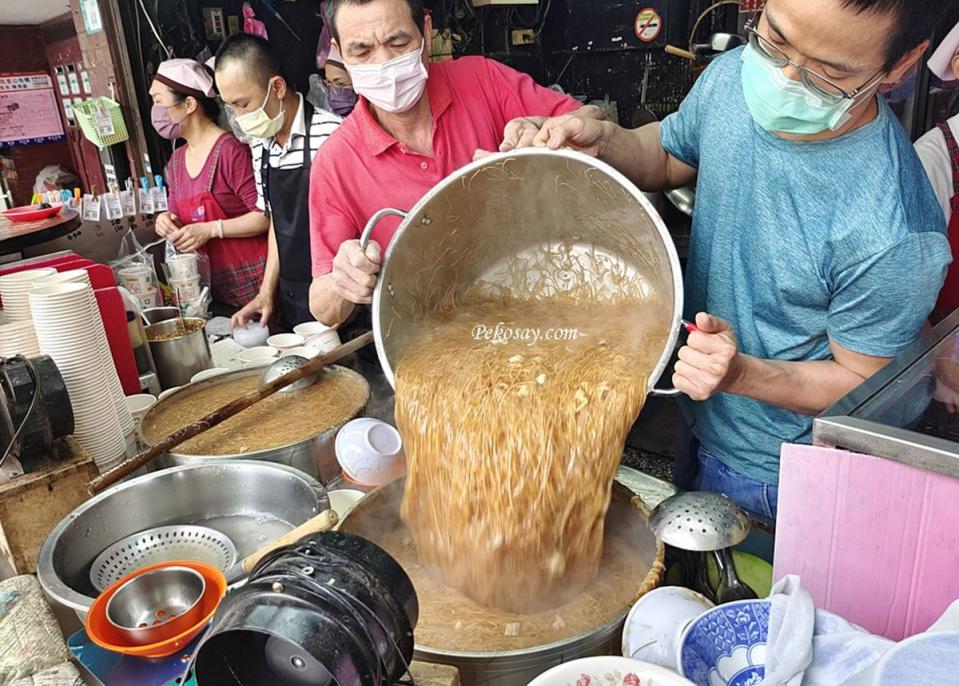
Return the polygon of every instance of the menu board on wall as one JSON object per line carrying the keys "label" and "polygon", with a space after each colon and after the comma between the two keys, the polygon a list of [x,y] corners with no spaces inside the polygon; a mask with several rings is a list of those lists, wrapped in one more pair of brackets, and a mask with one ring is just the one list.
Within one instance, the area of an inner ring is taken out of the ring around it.
{"label": "menu board on wall", "polygon": [[49,75],[41,72],[29,72],[27,73],[0,73],[0,146],[15,146],[64,140],[65,136],[53,82]]}

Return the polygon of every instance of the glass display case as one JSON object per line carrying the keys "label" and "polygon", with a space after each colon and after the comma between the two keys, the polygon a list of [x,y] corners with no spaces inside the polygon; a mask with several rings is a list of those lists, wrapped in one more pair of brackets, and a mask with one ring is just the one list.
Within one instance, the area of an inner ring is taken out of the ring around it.
{"label": "glass display case", "polygon": [[917,342],[898,356],[886,367],[814,420],[813,441],[815,445],[839,448],[894,460],[959,478],[959,309],[935,327],[925,332]]}

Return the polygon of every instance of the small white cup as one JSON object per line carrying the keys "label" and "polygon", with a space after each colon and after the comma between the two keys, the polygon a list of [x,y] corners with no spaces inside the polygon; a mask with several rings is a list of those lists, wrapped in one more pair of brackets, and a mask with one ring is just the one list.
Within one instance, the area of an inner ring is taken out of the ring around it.
{"label": "small white cup", "polygon": [[211,368],[209,369],[203,370],[195,374],[191,378],[191,383],[196,383],[203,380],[224,374],[230,371],[228,368]]}
{"label": "small white cup", "polygon": [[192,253],[183,253],[170,256],[166,258],[166,264],[169,271],[171,280],[187,280],[199,278],[198,261],[196,254]]}
{"label": "small white cup", "polygon": [[280,356],[281,358],[293,355],[301,356],[307,359],[311,359],[317,356],[321,352],[317,348],[306,346],[297,346],[299,347],[289,348],[283,351]]}
{"label": "small white cup", "polygon": [[181,386],[176,386],[161,392],[158,397],[158,400],[163,400],[167,397],[171,395],[181,388]]}
{"label": "small white cup", "polygon": [[133,417],[134,423],[138,430],[145,414],[157,403],[158,398],[151,394],[135,394],[126,396],[126,404]]}
{"label": "small white cup", "polygon": [[151,269],[145,265],[133,265],[119,269],[118,274],[122,286],[126,287],[129,291],[137,295],[141,295],[154,288],[154,275]]}
{"label": "small white cup", "polygon": [[254,346],[256,347],[247,348],[241,351],[238,356],[239,361],[245,364],[257,361],[267,360],[271,360],[277,357],[279,351],[275,348],[271,346]]}
{"label": "small white cup", "polygon": [[664,586],[648,592],[633,605],[627,617],[622,637],[622,656],[644,661],[678,671],[678,653],[682,634],[686,626],[695,618],[714,607],[712,602],[700,594],[687,588],[675,586]]}
{"label": "small white cup", "polygon": [[341,521],[345,516],[353,507],[358,502],[366,495],[363,491],[352,489],[336,489],[328,492],[328,496],[331,508],[335,511]]}
{"label": "small white cup", "polygon": [[325,333],[329,331],[334,331],[336,330],[318,321],[313,321],[309,322],[304,322],[295,326],[292,332],[301,335],[307,338],[314,335]]}
{"label": "small white cup", "polygon": [[275,348],[282,352],[286,349],[303,346],[305,341],[304,336],[294,333],[283,333],[270,336],[267,340],[267,345]]}
{"label": "small white cup", "polygon": [[398,431],[388,423],[372,418],[359,418],[351,421],[344,425],[337,435],[334,444],[336,456],[346,478],[350,481],[362,486],[378,486],[383,485],[405,474],[406,468],[402,439]]}

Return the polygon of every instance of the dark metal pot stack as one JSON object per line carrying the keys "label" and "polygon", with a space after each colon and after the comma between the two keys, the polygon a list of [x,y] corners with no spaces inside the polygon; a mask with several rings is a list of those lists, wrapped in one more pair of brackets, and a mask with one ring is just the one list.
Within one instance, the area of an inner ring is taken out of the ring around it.
{"label": "dark metal pot stack", "polygon": [[195,653],[192,666],[198,686],[239,686],[351,684],[370,686],[394,683],[405,674],[413,653],[413,631],[418,618],[418,602],[412,583],[400,565],[381,548],[356,535],[327,532],[306,537],[265,557],[253,570],[247,583],[229,594],[223,601],[206,636]]}

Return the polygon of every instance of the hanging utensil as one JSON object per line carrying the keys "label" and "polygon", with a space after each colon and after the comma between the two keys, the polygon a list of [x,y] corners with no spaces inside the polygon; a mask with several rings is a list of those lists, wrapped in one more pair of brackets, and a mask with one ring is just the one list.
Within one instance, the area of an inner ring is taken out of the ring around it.
{"label": "hanging utensil", "polygon": [[316,374],[325,367],[338,361],[364,347],[373,341],[373,332],[366,332],[329,352],[314,358],[304,365],[291,371],[267,384],[234,400],[190,425],[182,428],[160,440],[148,449],[96,478],[87,485],[91,494],[97,493],[129,475],[155,458],[195,436],[217,425],[285,387],[305,377]]}
{"label": "hanging utensil", "polygon": [[646,55],[645,66],[641,86],[639,108],[636,114],[634,125],[638,127],[657,121],[658,117],[647,105],[647,98],[649,79],[652,66],[652,53],[647,51]]}
{"label": "hanging utensil", "polygon": [[292,27],[283,17],[279,11],[273,0],[261,0],[262,3],[267,10],[289,31],[298,42],[302,43],[302,39]]}
{"label": "hanging utensil", "polygon": [[721,604],[741,600],[754,599],[758,596],[751,588],[739,580],[730,548],[725,548],[711,552],[716,562],[719,580],[715,595],[717,604]]}

